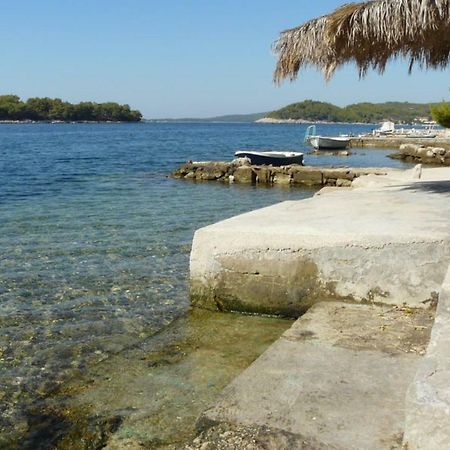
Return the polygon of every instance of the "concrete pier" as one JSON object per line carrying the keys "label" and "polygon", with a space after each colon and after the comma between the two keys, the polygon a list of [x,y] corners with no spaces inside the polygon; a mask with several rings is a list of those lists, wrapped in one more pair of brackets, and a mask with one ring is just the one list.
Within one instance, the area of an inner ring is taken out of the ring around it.
{"label": "concrete pier", "polygon": [[450,181],[444,180],[449,169],[425,169],[421,180],[413,179],[413,171],[384,177],[370,176],[352,182],[357,188],[342,190],[330,190],[307,200],[286,202],[238,216],[201,229],[195,233],[191,255],[190,270],[192,303],[197,306],[216,309],[287,315],[296,317],[318,301],[333,300],[418,306],[437,295],[450,262]]}
{"label": "concrete pier", "polygon": [[422,138],[418,137],[414,138],[402,136],[397,136],[369,136],[355,137],[351,139],[351,147],[358,147],[381,148],[398,148],[403,144],[410,144],[437,147],[442,147],[445,149],[450,150],[450,136],[446,136],[431,138]]}
{"label": "concrete pier", "polygon": [[450,169],[417,169],[400,174],[394,172],[384,177],[369,176],[357,179],[350,190],[323,189],[314,199],[284,203],[233,218],[199,230],[195,235],[191,258],[192,302],[202,307],[296,315],[309,309],[293,326],[254,363],[226,388],[216,403],[203,413],[198,422],[199,436],[185,449],[222,448],[242,448],[278,450],[284,448],[358,450],[394,449],[431,450],[450,449]]}

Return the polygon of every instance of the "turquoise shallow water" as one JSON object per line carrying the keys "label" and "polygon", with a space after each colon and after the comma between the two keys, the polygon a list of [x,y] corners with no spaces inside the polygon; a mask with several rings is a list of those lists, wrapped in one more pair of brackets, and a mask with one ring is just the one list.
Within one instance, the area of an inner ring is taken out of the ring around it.
{"label": "turquoise shallow water", "polygon": [[[298,189],[263,188],[215,183],[194,183],[172,180],[166,176],[178,165],[190,159],[231,159],[235,150],[246,148],[300,149],[305,126],[291,125],[223,124],[198,124],[42,125],[0,125],[0,386],[0,434],[23,422],[27,408],[46,397],[79,370],[83,370],[113,354],[117,355],[166,326],[188,310],[187,279],[189,251],[194,230],[204,225],[253,209],[281,201],[310,197],[314,191]],[[399,162],[386,158],[387,150],[358,150],[347,159],[307,156],[307,165],[402,166]],[[324,126],[326,134],[351,131],[356,133],[371,127]]]}

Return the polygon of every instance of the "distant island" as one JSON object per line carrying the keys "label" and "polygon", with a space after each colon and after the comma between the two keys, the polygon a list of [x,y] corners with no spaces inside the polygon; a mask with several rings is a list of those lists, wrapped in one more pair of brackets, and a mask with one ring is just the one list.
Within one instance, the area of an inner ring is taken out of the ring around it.
{"label": "distant island", "polygon": [[362,103],[352,104],[342,108],[330,103],[308,100],[301,102],[294,103],[280,109],[267,114],[263,121],[268,122],[272,119],[274,121],[290,121],[346,123],[376,123],[388,120],[398,123],[426,122],[431,120],[430,104],[425,104],[402,102],[370,103]]}
{"label": "distant island", "polygon": [[103,103],[87,102],[81,102],[77,104],[73,104],[62,100],[58,98],[53,99],[49,98],[30,98],[26,101],[22,101],[17,95],[0,95],[0,121],[17,121],[82,122],[138,122],[142,120],[142,114],[136,110],[131,110],[129,105],[122,105],[112,102]]}
{"label": "distant island", "polygon": [[291,104],[275,111],[249,114],[235,114],[205,118],[152,119],[147,122],[155,122],[218,123],[248,123],[252,122],[269,123],[288,123],[292,122],[307,123],[323,122],[336,123],[377,123],[388,120],[397,123],[422,123],[432,120],[430,108],[434,104],[424,104],[404,102],[369,103],[359,103],[341,107],[329,103],[310,100]]}
{"label": "distant island", "polygon": [[150,119],[144,120],[147,122],[155,122],[159,123],[164,122],[195,123],[199,122],[200,123],[247,123],[254,122],[267,116],[267,111],[262,113],[240,114],[233,114],[220,116],[216,116],[207,118],[170,118],[154,119]]}

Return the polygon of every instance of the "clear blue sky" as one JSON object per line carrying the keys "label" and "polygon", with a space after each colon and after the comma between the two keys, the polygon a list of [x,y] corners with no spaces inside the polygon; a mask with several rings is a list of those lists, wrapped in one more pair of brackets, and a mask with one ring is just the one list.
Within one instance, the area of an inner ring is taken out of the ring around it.
{"label": "clear blue sky", "polygon": [[276,60],[270,47],[280,31],[332,10],[345,0],[286,0],[280,3],[272,0],[32,0],[11,1],[0,0],[2,23],[0,30],[0,53],[2,57],[0,72],[0,93],[15,93],[23,98],[38,96],[58,97],[74,102],[85,100],[122,102],[141,110],[145,117],[202,117],[232,113],[246,113],[272,110],[289,103],[309,98],[343,105],[360,101],[385,101],[389,100],[427,102],[449,98],[450,70],[421,72],[408,76],[406,65],[399,62],[392,63],[384,76],[373,73],[360,82],[356,70],[350,66],[340,70],[331,82],[325,84],[319,72],[305,71],[295,83],[286,83],[280,88],[272,84],[272,74]]}

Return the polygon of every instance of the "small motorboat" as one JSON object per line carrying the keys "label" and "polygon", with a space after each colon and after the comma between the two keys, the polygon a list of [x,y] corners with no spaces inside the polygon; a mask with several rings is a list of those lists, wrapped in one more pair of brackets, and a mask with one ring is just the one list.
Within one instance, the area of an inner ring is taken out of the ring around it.
{"label": "small motorboat", "polygon": [[315,136],[311,136],[309,140],[310,144],[316,149],[320,150],[321,149],[344,149],[348,147],[350,143],[351,138],[341,137]]}
{"label": "small motorboat", "polygon": [[246,158],[250,159],[251,164],[258,165],[266,165],[281,166],[285,165],[298,164],[303,165],[303,153],[285,151],[287,152],[277,151],[237,151],[234,155],[238,158]]}
{"label": "small motorboat", "polygon": [[347,148],[350,144],[351,138],[350,136],[321,136],[316,134],[316,129],[315,124],[307,128],[305,135],[304,142],[312,146],[318,150],[324,149],[328,150],[335,149],[343,149]]}

